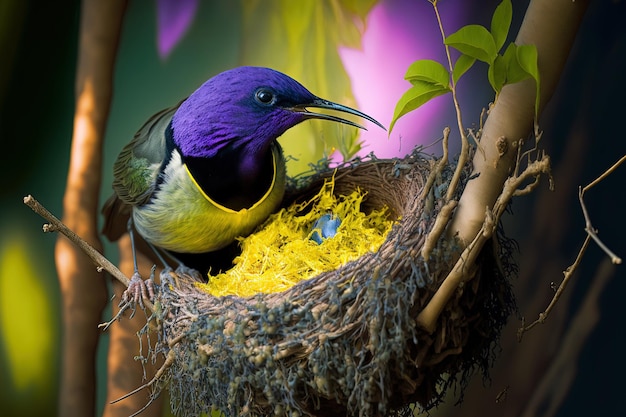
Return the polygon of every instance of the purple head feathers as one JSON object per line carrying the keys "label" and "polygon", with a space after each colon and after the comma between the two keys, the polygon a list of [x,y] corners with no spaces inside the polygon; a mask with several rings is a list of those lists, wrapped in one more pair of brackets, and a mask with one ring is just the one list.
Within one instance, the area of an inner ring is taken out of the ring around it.
{"label": "purple head feathers", "polygon": [[295,80],[281,73],[268,68],[250,67],[239,67],[219,74],[206,82],[182,103],[173,118],[172,125],[176,144],[185,156],[212,157],[227,146],[236,149],[244,147],[254,152],[267,147],[271,142],[291,127],[304,120],[303,113],[288,110],[295,105],[312,102],[316,97]]}
{"label": "purple head feathers", "polygon": [[325,119],[362,127],[354,122],[331,115],[310,112],[307,107],[325,108],[354,114],[367,119],[382,127],[379,123],[370,117],[356,110],[318,98],[291,77],[272,69],[259,67],[238,67],[219,74],[206,82],[183,102],[173,117],[172,122],[174,140],[184,156],[206,158],[214,157],[222,150],[229,149],[241,154],[243,158],[264,154],[272,142],[290,128],[307,119],[314,118]]}

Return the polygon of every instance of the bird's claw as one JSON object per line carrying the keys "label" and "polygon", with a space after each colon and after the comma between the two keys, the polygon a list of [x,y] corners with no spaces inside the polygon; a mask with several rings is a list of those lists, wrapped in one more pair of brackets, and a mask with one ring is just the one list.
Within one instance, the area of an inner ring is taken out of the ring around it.
{"label": "bird's claw", "polygon": [[145,282],[137,271],[131,277],[128,287],[124,292],[122,296],[122,300],[121,304],[139,304],[142,308],[144,307],[143,300],[144,298],[151,301],[155,299],[155,285],[154,280],[156,265],[152,267],[150,276]]}

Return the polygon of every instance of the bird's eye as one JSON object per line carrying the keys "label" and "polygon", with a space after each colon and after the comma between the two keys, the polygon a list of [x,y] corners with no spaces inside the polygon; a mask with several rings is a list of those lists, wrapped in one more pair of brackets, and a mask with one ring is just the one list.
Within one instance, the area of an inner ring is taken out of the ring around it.
{"label": "bird's eye", "polygon": [[272,104],[275,98],[274,94],[270,91],[266,89],[258,89],[255,94],[255,98],[259,103],[267,105],[268,104]]}

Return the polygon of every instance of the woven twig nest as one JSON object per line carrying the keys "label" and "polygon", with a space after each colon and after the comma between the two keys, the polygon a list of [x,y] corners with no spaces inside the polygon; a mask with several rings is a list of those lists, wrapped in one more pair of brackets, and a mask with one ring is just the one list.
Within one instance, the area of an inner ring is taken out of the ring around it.
{"label": "woven twig nest", "polygon": [[[444,236],[437,242],[427,262],[420,254],[426,236],[433,226],[454,167],[447,167],[437,175],[425,199],[420,198],[434,163],[432,158],[415,153],[403,159],[385,160],[370,159],[317,174],[286,198],[287,203],[315,194],[327,176],[335,176],[334,193],[345,194],[359,187],[367,193],[362,209],[366,210],[388,206],[393,216],[399,220],[376,253],[369,253],[336,269],[299,283],[287,291],[244,298],[231,296],[215,297],[198,290],[192,277],[177,274],[159,296],[160,310],[159,340],[152,355],[166,354],[167,365],[152,386],[153,397],[168,386],[174,413],[181,416],[196,416],[218,409],[227,415],[368,415],[402,414],[416,401],[425,409],[437,404],[448,386],[460,382],[463,386],[467,377],[477,369],[487,370],[493,357],[494,343],[513,307],[508,278],[501,272],[492,250],[485,249],[474,277],[457,291],[440,317],[435,331],[430,333],[417,326],[416,318],[450,270],[459,250],[455,240]],[[467,180],[467,167],[461,185]]]}

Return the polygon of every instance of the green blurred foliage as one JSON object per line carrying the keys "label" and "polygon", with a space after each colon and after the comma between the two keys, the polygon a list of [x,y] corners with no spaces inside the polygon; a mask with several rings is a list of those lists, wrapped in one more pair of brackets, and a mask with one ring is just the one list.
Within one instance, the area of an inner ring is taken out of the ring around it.
{"label": "green blurred foliage", "polygon": [[42,253],[47,245],[41,243],[41,236],[35,236],[33,232],[25,232],[23,227],[3,220],[2,229],[6,238],[0,242],[0,377],[3,387],[0,391],[0,402],[5,405],[4,410],[5,415],[36,415],[46,412],[56,401],[56,379],[58,368],[56,358],[59,353],[58,338],[60,327],[58,316],[58,294],[55,290],[53,281],[40,279],[46,276],[45,263],[33,262],[34,254]]}
{"label": "green blurred foliage", "polygon": [[0,291],[0,401],[3,415],[12,416],[56,415],[60,344],[60,316],[59,293],[53,257],[55,236],[41,233],[42,220],[21,203],[25,194],[33,194],[59,215],[69,157],[72,122],[79,1],[65,2],[62,9],[56,3],[18,0],[1,0],[0,5],[0,126],[3,162],[0,166]]}
{"label": "green blurred foliage", "polygon": [[[305,0],[298,1],[282,0],[254,0],[243,2],[243,32],[241,58],[241,63],[271,67],[290,75],[320,97],[354,107],[356,104],[352,93],[350,80],[344,68],[338,52],[339,45],[358,49],[367,14],[376,2],[375,0],[335,0],[327,1]],[[358,131],[355,127],[315,120],[287,131],[280,141],[286,154],[297,158],[289,164],[289,173],[293,175],[306,169],[309,163],[320,160],[324,156],[338,149],[346,160],[360,149],[357,137]]]}

